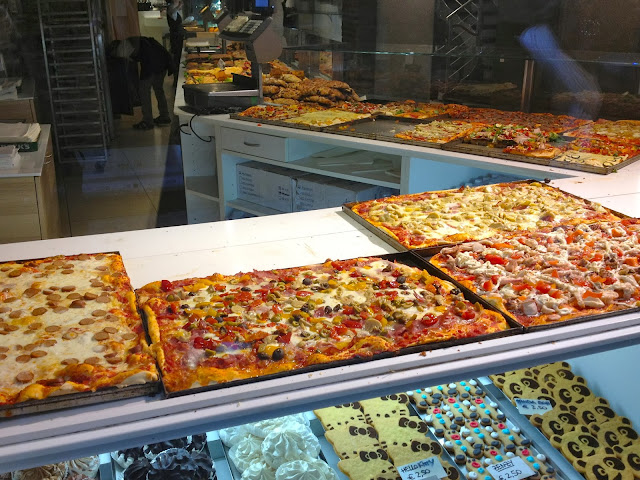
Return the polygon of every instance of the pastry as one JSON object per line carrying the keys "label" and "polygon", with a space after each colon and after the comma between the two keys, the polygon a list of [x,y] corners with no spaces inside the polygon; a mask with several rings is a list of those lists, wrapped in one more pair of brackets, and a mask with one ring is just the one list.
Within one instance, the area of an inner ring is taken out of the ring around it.
{"label": "pastry", "polygon": [[190,480],[209,480],[215,470],[211,459],[208,455],[201,453],[190,455],[186,449],[178,448],[172,448],[158,454],[151,463],[147,476],[147,480],[182,480],[186,478]]}
{"label": "pastry", "polygon": [[143,448],[144,454],[149,460],[153,460],[157,454],[166,450],[173,448],[185,448],[188,443],[187,437],[184,437],[162,442],[146,445]]}
{"label": "pastry", "polygon": [[12,475],[12,480],[63,480],[67,474],[67,466],[66,461],[62,463],[58,463],[46,465],[34,468],[16,471]]}
{"label": "pastry", "polygon": [[99,470],[100,464],[99,456],[95,455],[97,456],[84,457],[68,461],[67,463],[69,474],[81,474],[86,476],[90,478],[96,478]]}
{"label": "pastry", "polygon": [[123,480],[146,480],[147,476],[147,473],[151,467],[149,460],[145,457],[141,457],[130,464],[126,469],[123,474]]}
{"label": "pastry", "polygon": [[248,434],[229,450],[229,457],[240,473],[244,472],[251,464],[262,459],[262,445],[263,439],[250,434]]}
{"label": "pastry", "polygon": [[269,466],[262,460],[253,462],[248,468],[246,468],[242,474],[241,480],[276,480],[276,470]]}
{"label": "pastry", "polygon": [[297,460],[283,464],[276,470],[276,480],[338,480],[337,474],[324,461],[317,459],[310,459],[308,460]]}
{"label": "pastry", "polygon": [[374,450],[381,448],[378,438],[378,434],[374,427],[366,423],[361,422],[327,431],[325,433],[325,437],[332,445],[336,453],[341,459],[350,458],[357,456],[360,450]]}
{"label": "pastry", "polygon": [[277,429],[266,436],[262,443],[261,448],[262,454],[265,461],[268,465],[275,469],[284,463],[296,460],[314,458],[318,456],[320,449],[320,444],[313,434],[306,435],[302,432],[291,429]]}

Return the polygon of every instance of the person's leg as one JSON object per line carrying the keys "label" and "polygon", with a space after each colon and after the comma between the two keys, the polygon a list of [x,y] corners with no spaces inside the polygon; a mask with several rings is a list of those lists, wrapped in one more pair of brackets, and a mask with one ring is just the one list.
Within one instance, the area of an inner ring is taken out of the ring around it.
{"label": "person's leg", "polygon": [[139,86],[139,94],[141,103],[142,117],[143,117],[142,121],[134,125],[134,128],[139,129],[148,129],[154,127],[151,100],[152,78],[146,78],[144,79],[140,79]]}
{"label": "person's leg", "polygon": [[164,123],[170,123],[170,119],[169,114],[167,101],[164,92],[164,77],[166,72],[161,73],[152,75],[153,83],[153,87],[158,105],[159,115],[156,120],[159,124],[166,120],[169,121]]}

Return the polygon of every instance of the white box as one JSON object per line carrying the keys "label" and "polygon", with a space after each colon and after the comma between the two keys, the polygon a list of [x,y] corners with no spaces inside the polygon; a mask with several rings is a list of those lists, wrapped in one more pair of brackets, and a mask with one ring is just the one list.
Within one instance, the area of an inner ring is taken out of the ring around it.
{"label": "white box", "polygon": [[273,165],[256,162],[248,162],[237,165],[237,198],[268,207],[288,214],[293,211],[293,198],[298,178],[309,174]]}
{"label": "white box", "polygon": [[352,181],[312,174],[297,180],[295,192],[293,211],[303,211],[340,206],[345,203],[369,200],[392,194],[393,190],[388,188]]}

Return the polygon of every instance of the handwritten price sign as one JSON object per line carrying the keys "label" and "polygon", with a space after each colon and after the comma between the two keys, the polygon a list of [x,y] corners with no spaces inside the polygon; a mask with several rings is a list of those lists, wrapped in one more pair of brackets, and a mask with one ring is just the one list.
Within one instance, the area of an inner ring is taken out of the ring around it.
{"label": "handwritten price sign", "polygon": [[401,466],[396,468],[403,480],[437,480],[448,476],[437,457],[431,457],[429,458]]}
{"label": "handwritten price sign", "polygon": [[527,478],[535,474],[535,473],[520,457],[514,457],[514,458],[495,464],[488,466],[487,470],[495,480],[519,480]]}
{"label": "handwritten price sign", "polygon": [[552,410],[553,406],[549,400],[537,399],[528,399],[516,398],[515,401],[518,412],[525,415],[542,414],[548,411]]}

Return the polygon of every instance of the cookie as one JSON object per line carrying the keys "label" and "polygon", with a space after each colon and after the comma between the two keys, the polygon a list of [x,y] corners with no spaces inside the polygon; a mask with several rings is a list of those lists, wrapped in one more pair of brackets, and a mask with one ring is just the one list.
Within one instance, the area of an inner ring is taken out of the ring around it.
{"label": "cookie", "polygon": [[570,405],[569,408],[575,415],[581,423],[585,425],[596,424],[600,424],[610,420],[615,419],[617,415],[614,410],[610,407],[608,401],[601,397],[592,397],[589,401],[576,405]]}
{"label": "cookie", "polygon": [[496,438],[492,437],[493,429],[491,426],[483,427],[485,426],[478,426],[469,430],[465,428],[461,432],[461,434],[466,436],[468,431],[468,435],[474,438],[477,442],[493,448],[499,449],[502,443]]}
{"label": "cookie", "polygon": [[632,422],[627,418],[618,416],[613,419],[607,421],[603,423],[593,423],[588,426],[595,436],[604,441],[607,446],[614,447],[624,447],[629,446],[639,441],[639,435],[632,426]]}
{"label": "cookie", "polygon": [[392,462],[396,466],[404,465],[435,456],[439,458],[442,465],[445,466],[444,460],[441,456],[443,453],[443,449],[439,442],[426,438],[420,439],[413,439],[408,446],[390,446],[387,450]]}
{"label": "cookie", "polygon": [[363,422],[355,422],[351,425],[339,427],[325,432],[325,437],[332,445],[337,455],[342,459],[351,458],[357,455],[360,450],[376,450],[381,447],[378,440],[378,434],[373,426]]}
{"label": "cookie", "polygon": [[314,413],[319,419],[326,430],[331,430],[343,426],[347,426],[356,423],[366,423],[364,415],[361,410],[361,407],[359,402],[352,403],[314,410]]}
{"label": "cookie", "polygon": [[498,404],[489,399],[485,399],[481,397],[472,399],[471,403],[475,405],[480,419],[479,421],[481,425],[487,426],[491,424],[493,420],[504,422],[507,416],[498,409]]}
{"label": "cookie", "polygon": [[597,438],[592,435],[587,427],[582,425],[561,437],[554,436],[550,439],[554,445],[558,444],[561,452],[574,466],[580,473],[584,473],[584,468],[580,466],[579,461],[584,463],[585,459],[592,455],[602,447]]}
{"label": "cookie", "polygon": [[549,478],[555,477],[556,472],[554,467],[547,463],[546,456],[540,453],[536,454],[527,448],[522,447],[518,447],[515,454],[524,460],[532,470],[538,473],[542,476]]}
{"label": "cookie", "polygon": [[486,469],[486,467],[492,464],[491,460],[486,458],[476,459],[470,459],[469,457],[464,465],[467,471],[466,478],[470,480],[493,480],[493,478]]}
{"label": "cookie", "polygon": [[466,394],[477,397],[480,396],[485,396],[485,392],[481,385],[480,386],[476,380],[470,379],[472,380],[462,381],[458,382],[455,387],[458,391],[459,398],[466,398]]}
{"label": "cookie", "polygon": [[359,402],[364,413],[365,418],[368,423],[373,423],[373,419],[382,417],[389,418],[396,416],[408,416],[410,413],[408,408],[409,398],[406,394],[401,393],[365,400]]}
{"label": "cookie", "polygon": [[411,439],[425,437],[429,429],[428,425],[418,417],[411,417],[401,416],[394,418],[375,418],[373,424],[378,433],[379,441],[383,448],[388,448],[392,446],[406,446]]}
{"label": "cookie", "polygon": [[608,449],[603,449],[598,451],[590,457],[579,461],[579,470],[587,480],[634,480],[634,469]]}
{"label": "cookie", "polygon": [[520,428],[516,426],[509,428],[507,424],[496,421],[492,423],[493,432],[491,432],[491,437],[500,441],[506,451],[514,451],[516,446],[529,447],[531,446],[531,441],[523,436],[521,434]]}
{"label": "cookie", "polygon": [[453,457],[456,464],[463,465],[466,463],[467,458],[481,458],[482,456],[485,445],[472,436],[463,436],[460,432],[448,430],[444,434],[445,441],[444,443],[444,447]]}
{"label": "cookie", "polygon": [[586,385],[586,381],[581,377],[576,377],[571,380],[564,379],[560,379],[556,381],[549,381],[545,383],[545,387],[549,390],[558,404],[563,404],[569,406],[574,406],[577,404],[581,404],[595,397]]}
{"label": "cookie", "polygon": [[[577,417],[566,408],[560,408],[559,406],[541,415],[535,414],[530,417],[530,421],[537,428],[548,438],[556,437],[561,438],[563,435],[572,431],[581,423]],[[553,447],[559,448],[559,444],[554,444],[552,440]]]}
{"label": "cookie", "polygon": [[338,463],[339,469],[352,480],[393,480],[400,479],[400,477],[390,460],[388,455],[384,449],[377,449],[375,450],[366,450],[360,451],[357,457],[341,460]]}
{"label": "cookie", "polygon": [[619,455],[618,455],[620,459],[628,465],[632,471],[636,479],[640,479],[640,443],[634,443],[634,444],[623,448]]}
{"label": "cookie", "polygon": [[[455,413],[451,409],[449,406],[443,405],[436,407],[430,407],[426,409],[425,414],[424,421],[436,429],[442,429],[446,430],[450,429],[456,417]],[[460,417],[462,420],[462,424],[464,424],[464,417]],[[459,422],[455,423],[459,425]]]}

